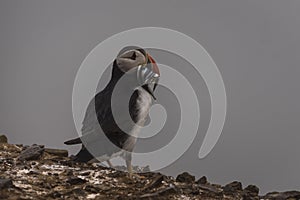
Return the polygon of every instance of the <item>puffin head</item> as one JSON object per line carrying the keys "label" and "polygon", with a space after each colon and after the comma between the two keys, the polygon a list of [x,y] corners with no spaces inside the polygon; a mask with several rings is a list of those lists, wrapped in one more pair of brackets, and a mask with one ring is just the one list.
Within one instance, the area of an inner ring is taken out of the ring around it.
{"label": "puffin head", "polygon": [[140,65],[143,65],[147,63],[147,59],[146,54],[145,52],[137,49],[130,49],[132,50],[128,50],[118,55],[116,59],[116,63],[120,70],[125,73],[134,68]]}
{"label": "puffin head", "polygon": [[135,77],[139,86],[140,86],[144,89],[155,99],[154,93],[153,93],[156,87],[159,80],[160,74],[159,69],[155,61],[152,56],[143,49],[141,48],[132,48],[134,49],[121,50],[115,61],[116,66],[124,73],[130,72],[135,74]]}

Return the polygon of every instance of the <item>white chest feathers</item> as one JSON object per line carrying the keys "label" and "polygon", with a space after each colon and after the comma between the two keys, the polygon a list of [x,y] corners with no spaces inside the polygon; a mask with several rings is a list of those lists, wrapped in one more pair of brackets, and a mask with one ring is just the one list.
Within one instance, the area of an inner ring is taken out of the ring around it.
{"label": "white chest feathers", "polygon": [[142,88],[140,88],[138,89],[139,95],[137,99],[138,113],[138,124],[139,124],[143,125],[145,121],[147,116],[149,113],[150,108],[152,104],[152,98],[150,94],[145,90]]}
{"label": "white chest feathers", "polygon": [[130,132],[130,135],[137,137],[142,127],[143,127],[147,117],[149,113],[150,108],[152,104],[152,98],[150,94],[145,90],[143,88],[139,88],[137,89],[139,94],[137,100],[136,99],[137,113],[137,119],[136,123],[132,128]]}

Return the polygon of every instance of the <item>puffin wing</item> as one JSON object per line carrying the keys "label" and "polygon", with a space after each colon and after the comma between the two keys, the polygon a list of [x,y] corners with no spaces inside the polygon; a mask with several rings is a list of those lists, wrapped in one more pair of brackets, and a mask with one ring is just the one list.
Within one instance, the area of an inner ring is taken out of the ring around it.
{"label": "puffin wing", "polygon": [[103,134],[101,134],[101,126],[107,121],[109,113],[110,106],[111,105],[106,103],[109,101],[108,92],[104,90],[100,92],[99,92],[89,103],[87,107],[81,130],[82,136],[81,136],[77,138],[66,141],[63,143],[68,145],[81,144],[83,140],[85,143],[89,141],[95,141],[95,139],[100,140],[105,137],[107,137]]}

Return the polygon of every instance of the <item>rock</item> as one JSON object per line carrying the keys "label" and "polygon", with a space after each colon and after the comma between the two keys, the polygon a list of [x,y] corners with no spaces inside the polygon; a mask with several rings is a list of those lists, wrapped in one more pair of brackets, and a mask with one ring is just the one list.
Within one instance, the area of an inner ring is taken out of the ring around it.
{"label": "rock", "polygon": [[66,182],[72,185],[81,184],[88,182],[87,181],[78,177],[70,177]]}
{"label": "rock", "polygon": [[85,191],[92,193],[98,193],[99,191],[97,188],[92,185],[86,185],[84,188]]}
{"label": "rock", "polygon": [[143,167],[137,166],[133,166],[133,169],[135,172],[142,173],[150,172],[150,166],[148,165]]}
{"label": "rock", "polygon": [[246,193],[243,193],[242,196],[242,200],[260,200],[259,196],[254,196],[250,194]]}
{"label": "rock", "polygon": [[178,192],[174,185],[170,185],[169,187],[165,188],[153,193],[149,193],[141,195],[138,199],[158,199],[158,197],[162,197],[160,196],[165,195],[173,194]]}
{"label": "rock", "polygon": [[34,169],[31,170],[27,173],[30,175],[39,175],[39,171]]}
{"label": "rock", "polygon": [[60,196],[62,196],[60,192],[56,191],[53,191],[55,192],[51,192],[51,193],[47,195],[50,197],[54,198],[58,198],[58,199],[62,197]]}
{"label": "rock", "polygon": [[286,192],[275,192],[267,193],[264,197],[263,195],[263,199],[272,199],[276,200],[287,199],[296,200],[300,199],[300,192],[298,191],[288,191]]}
{"label": "rock", "polygon": [[14,160],[11,158],[0,158],[0,164],[5,165],[13,165],[14,164]]}
{"label": "rock", "polygon": [[73,176],[74,174],[72,170],[68,169],[67,171],[66,169],[64,173],[68,176]]}
{"label": "rock", "polygon": [[168,187],[158,191],[158,194],[161,195],[166,195],[171,194],[179,192],[178,191],[174,185],[172,184],[171,183]]}
{"label": "rock", "polygon": [[167,177],[163,175],[159,174],[158,176],[147,185],[146,186],[144,190],[150,190],[154,188],[158,188],[159,187],[163,184],[162,181],[166,181],[167,179]]}
{"label": "rock", "polygon": [[225,194],[235,193],[237,191],[241,191],[242,189],[242,184],[240,182],[236,181],[235,181],[233,182],[232,182],[228,184],[223,187],[223,190]]}
{"label": "rock", "polygon": [[26,148],[26,149],[22,151],[18,157],[18,160],[22,161],[29,160],[36,160],[40,158],[44,151],[44,147],[37,145],[35,145],[35,144],[31,146]]}
{"label": "rock", "polygon": [[223,191],[221,189],[216,187],[216,186],[204,184],[200,184],[199,187],[202,191],[203,190],[214,193],[219,194]]}
{"label": "rock", "polygon": [[67,150],[57,149],[45,148],[45,152],[47,152],[47,153],[61,157],[68,157],[68,152]]}
{"label": "rock", "polygon": [[259,188],[257,186],[253,185],[248,185],[244,190],[242,194],[243,200],[259,200],[259,195],[258,197],[259,192]]}
{"label": "rock", "polygon": [[259,188],[257,186],[253,185],[248,185],[244,190],[245,192],[250,193],[256,195],[260,194],[259,193]]}
{"label": "rock", "polygon": [[199,180],[196,181],[197,184],[207,184],[207,177],[206,176],[202,176]]}
{"label": "rock", "polygon": [[195,176],[193,176],[186,172],[182,172],[184,173],[178,175],[176,179],[176,181],[186,183],[190,183],[195,181]]}
{"label": "rock", "polygon": [[143,173],[148,172],[152,171],[151,170],[149,165],[148,165],[144,167],[143,166],[142,171]]}
{"label": "rock", "polygon": [[0,135],[0,143],[8,143],[8,139],[7,138],[5,135]]}
{"label": "rock", "polygon": [[83,171],[79,172],[79,175],[83,176],[87,176],[91,174],[92,171],[90,170],[85,170],[87,171]]}
{"label": "rock", "polygon": [[[117,170],[97,165],[80,163],[71,160],[62,153],[55,154],[58,151],[46,150],[43,146],[35,145],[25,147],[2,143],[0,146],[0,199],[101,199],[163,199],[205,199],[209,200],[214,199],[238,200],[257,200],[262,199],[269,200],[284,199],[295,200],[300,199],[300,192],[294,191],[269,193],[265,196],[258,196],[259,190],[256,186],[250,185],[242,190],[242,184],[236,181],[224,186],[207,182],[205,175],[195,182],[195,177],[186,172],[178,175],[176,179],[156,172],[149,172],[138,174],[132,178],[129,177],[127,172]],[[141,167],[134,167],[138,171],[149,171]],[[27,159],[38,159],[40,160],[27,161]],[[17,157],[21,161],[16,162]],[[124,169],[124,166],[119,167]]]}
{"label": "rock", "polygon": [[13,184],[11,179],[4,178],[0,178],[0,189],[8,188],[12,186]]}
{"label": "rock", "polygon": [[64,194],[65,195],[72,195],[72,194],[76,196],[80,195],[78,196],[84,196],[85,195],[85,191],[83,189],[79,188],[76,188]]}

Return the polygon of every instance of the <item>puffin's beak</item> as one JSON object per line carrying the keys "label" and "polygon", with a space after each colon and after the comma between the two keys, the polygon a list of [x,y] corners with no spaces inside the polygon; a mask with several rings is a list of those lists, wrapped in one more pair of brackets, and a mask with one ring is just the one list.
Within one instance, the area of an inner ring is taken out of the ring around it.
{"label": "puffin's beak", "polygon": [[147,53],[148,60],[147,65],[138,67],[138,79],[141,86],[152,96],[155,101],[156,99],[156,97],[154,95],[154,91],[160,76],[159,72],[158,67],[155,62],[153,58],[148,54]]}

